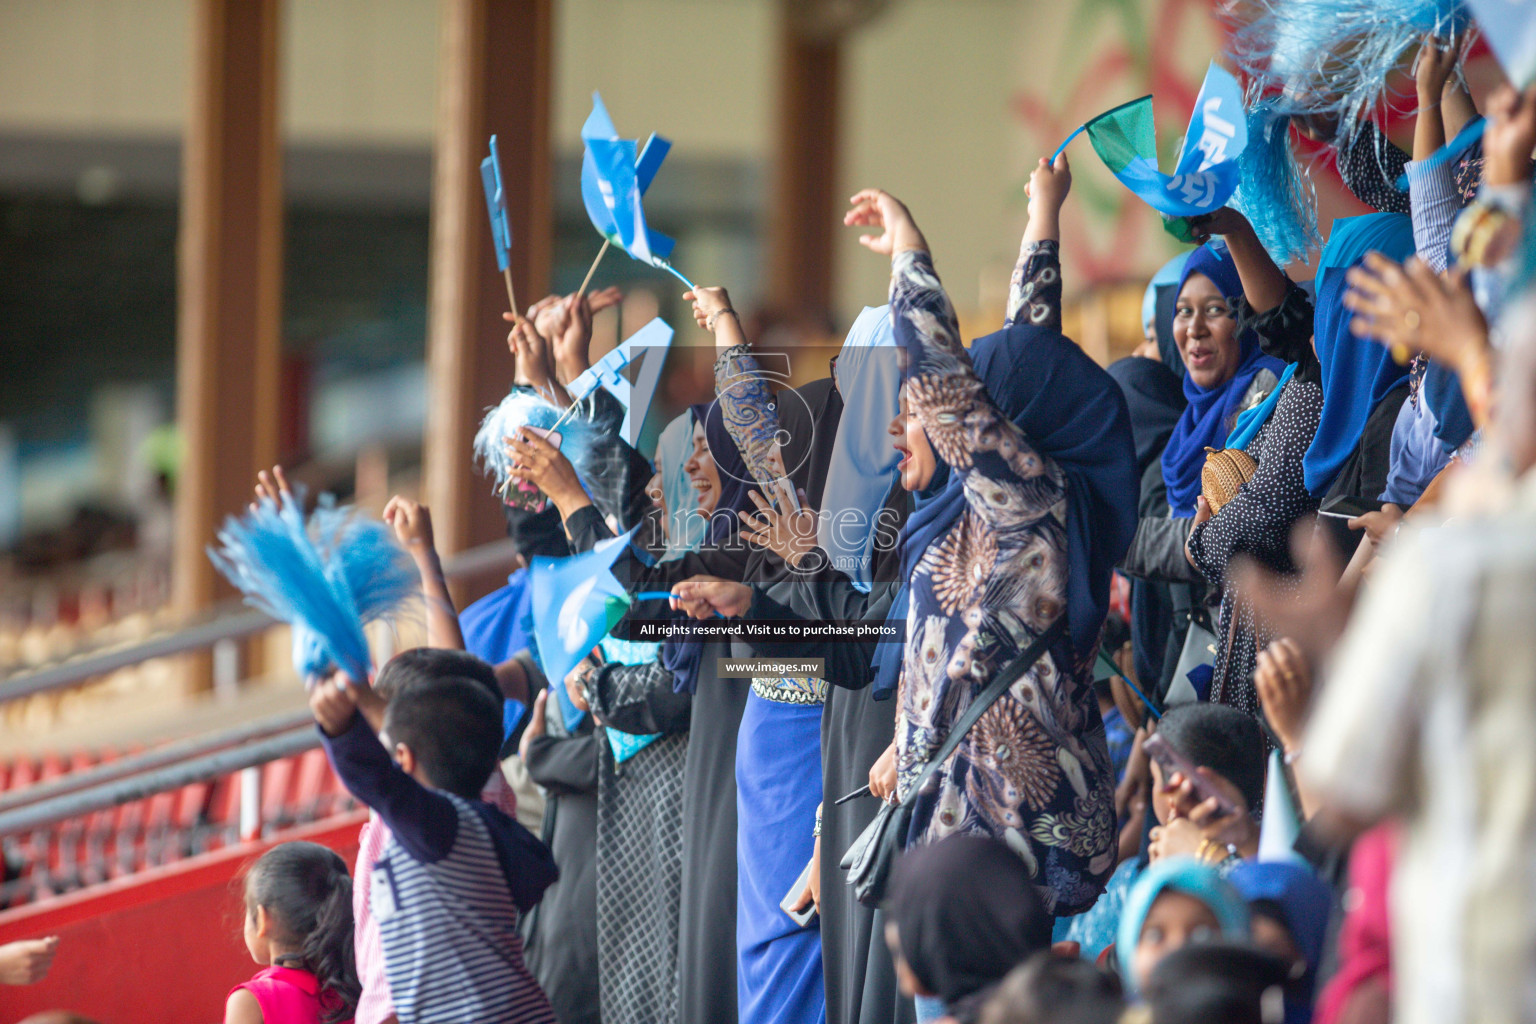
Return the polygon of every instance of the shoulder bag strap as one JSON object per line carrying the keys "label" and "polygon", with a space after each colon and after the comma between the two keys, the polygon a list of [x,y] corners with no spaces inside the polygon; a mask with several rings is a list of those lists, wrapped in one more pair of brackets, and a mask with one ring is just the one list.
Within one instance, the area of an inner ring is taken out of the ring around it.
{"label": "shoulder bag strap", "polygon": [[924,768],[902,802],[912,802],[931,774],[948,759],[981,715],[1023,675],[1028,672],[1052,644],[1066,632],[1067,615],[1064,609],[1055,622],[1036,638],[1031,645],[997,675],[954,722],[947,737],[935,755]]}

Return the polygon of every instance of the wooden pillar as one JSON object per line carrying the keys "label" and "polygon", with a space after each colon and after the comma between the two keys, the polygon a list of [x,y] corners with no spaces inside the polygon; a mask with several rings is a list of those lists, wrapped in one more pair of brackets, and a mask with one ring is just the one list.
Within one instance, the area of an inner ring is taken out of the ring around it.
{"label": "wooden pillar", "polygon": [[[282,185],[278,101],[278,52],[280,0],[195,0],[189,119],[183,150],[178,262],[177,419],[183,450],[176,486],[176,533],[173,568],[173,600],[180,613],[193,613],[235,593],[213,568],[205,553],[224,517],[241,511],[249,500],[257,468],[272,465],[277,445],[282,261]],[[206,670],[193,678],[206,683]]]}
{"label": "wooden pillar", "polygon": [[446,556],[505,536],[505,521],[490,482],[474,467],[471,444],[484,410],[506,396],[515,368],[506,344],[508,325],[500,317],[508,308],[505,286],[496,266],[479,170],[491,134],[497,134],[513,235],[512,270],[518,301],[524,308],[546,293],[550,279],[553,226],[550,133],[552,37],[552,0],[443,0],[439,63],[440,75],[432,202],[427,424],[424,457],[424,493],[432,509],[437,547]]}
{"label": "wooden pillar", "polygon": [[769,300],[772,311],[797,321],[820,326],[831,318],[833,304],[834,239],[840,224],[841,205],[837,191],[841,48],[838,32],[809,32],[787,11],[781,19],[779,89],[772,214],[770,220]]}

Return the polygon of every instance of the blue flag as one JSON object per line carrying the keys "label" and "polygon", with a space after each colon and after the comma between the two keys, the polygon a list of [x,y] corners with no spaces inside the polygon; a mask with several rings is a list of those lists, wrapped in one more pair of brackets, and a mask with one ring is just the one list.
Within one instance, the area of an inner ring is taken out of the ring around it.
{"label": "blue flag", "polygon": [[581,183],[583,201],[594,227],[609,241],[642,262],[667,269],[664,262],[672,252],[674,239],[648,228],[641,199],[670,148],[671,142],[653,134],[641,151],[634,140],[621,139],[598,93],[593,93],[594,108],[581,131],[584,147]]}
{"label": "blue flag", "polygon": [[[625,410],[621,436],[632,446],[636,444],[670,350],[674,332],[662,319],[656,317],[568,384],[567,391],[573,401],[582,401],[600,387],[607,389]],[[626,370],[638,360],[639,365],[632,384]]]}
{"label": "blue flag", "polygon": [[480,170],[492,232],[492,238],[499,270],[504,271],[508,269],[513,236],[507,209],[496,136],[492,135],[489,142],[490,155],[481,162]]}
{"label": "blue flag", "polygon": [[529,569],[537,659],[561,708],[568,729],[577,729],[585,715],[571,701],[565,687],[565,676],[602,640],[628,609],[631,599],[610,569],[627,545],[634,530],[624,535],[599,542],[591,551],[565,558],[534,557]]}
{"label": "blue flag", "polygon": [[1225,206],[1241,181],[1238,160],[1247,144],[1248,135],[1240,85],[1231,74],[1212,63],[1201,88],[1173,176],[1159,171],[1152,122],[1150,96],[1115,108],[1084,126],[1101,158],[1120,181],[1147,204],[1169,217],[1198,217]]}

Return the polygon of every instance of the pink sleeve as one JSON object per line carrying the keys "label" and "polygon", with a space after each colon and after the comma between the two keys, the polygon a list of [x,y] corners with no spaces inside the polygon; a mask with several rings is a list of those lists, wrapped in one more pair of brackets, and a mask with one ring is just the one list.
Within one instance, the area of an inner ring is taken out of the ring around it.
{"label": "pink sleeve", "polygon": [[1350,901],[1355,901],[1347,912],[1339,937],[1339,968],[1319,997],[1313,1024],[1335,1024],[1351,998],[1365,982],[1379,980],[1389,987],[1391,982],[1389,889],[1397,837],[1395,825],[1389,822],[1371,829],[1356,840],[1350,857]]}

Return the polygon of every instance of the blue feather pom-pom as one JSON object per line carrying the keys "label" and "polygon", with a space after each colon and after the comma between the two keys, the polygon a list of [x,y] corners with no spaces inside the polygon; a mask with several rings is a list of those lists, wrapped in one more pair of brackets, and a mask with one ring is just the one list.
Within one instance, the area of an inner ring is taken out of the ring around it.
{"label": "blue feather pom-pom", "polygon": [[1277,112],[1320,119],[1334,125],[1334,144],[1343,159],[1353,151],[1363,125],[1372,118],[1387,94],[1389,79],[1427,33],[1449,39],[1466,30],[1471,18],[1462,0],[1247,0],[1229,5],[1234,23],[1227,52],[1249,83],[1253,95],[1273,96]]}
{"label": "blue feather pom-pom", "polygon": [[593,429],[579,409],[562,419],[563,410],[526,388],[515,388],[500,404],[488,410],[474,439],[474,452],[485,473],[495,480],[497,493],[502,493],[512,475],[512,460],[506,450],[505,438],[514,435],[519,428],[527,426],[548,430],[559,424],[560,450],[585,481],[592,469]]}
{"label": "blue feather pom-pom", "polygon": [[1300,165],[1290,138],[1289,117],[1275,111],[1273,104],[1261,101],[1250,108],[1247,115],[1248,143],[1239,159],[1240,183],[1232,204],[1248,219],[1261,243],[1274,261],[1281,266],[1293,261],[1305,261],[1312,250],[1320,248],[1322,243],[1317,222],[1317,197],[1310,175]]}
{"label": "blue feather pom-pom", "polygon": [[336,507],[327,497],[307,521],[295,496],[284,494],[276,501],[266,497],[242,517],[230,517],[218,534],[219,547],[207,549],[213,563],[245,596],[247,603],[292,626],[294,670],[308,682],[338,666],[358,681],[368,678],[370,658],[364,626],[373,620],[394,618],[411,598],[419,595],[419,577],[408,555],[399,547],[386,524],[358,517],[352,509]]}

